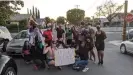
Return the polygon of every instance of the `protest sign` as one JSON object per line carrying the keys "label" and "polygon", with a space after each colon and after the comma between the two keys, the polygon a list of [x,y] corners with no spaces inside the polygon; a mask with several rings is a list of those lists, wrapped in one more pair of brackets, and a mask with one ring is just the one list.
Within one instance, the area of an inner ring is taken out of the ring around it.
{"label": "protest sign", "polygon": [[55,66],[60,66],[67,65],[75,63],[75,49],[71,49],[69,48],[67,49],[59,49],[55,51]]}

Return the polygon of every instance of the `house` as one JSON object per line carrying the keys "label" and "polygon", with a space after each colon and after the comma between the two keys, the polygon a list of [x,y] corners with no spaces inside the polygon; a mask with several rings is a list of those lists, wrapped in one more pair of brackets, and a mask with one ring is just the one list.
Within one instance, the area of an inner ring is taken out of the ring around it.
{"label": "house", "polygon": [[28,20],[30,18],[31,14],[13,14],[15,15],[11,15],[9,20],[7,20],[11,23],[9,24],[19,24],[19,21],[26,20]]}
{"label": "house", "polygon": [[113,13],[115,14],[111,14],[111,16],[114,16],[111,22],[111,26],[122,26],[124,21],[124,13]]}
{"label": "house", "polygon": [[109,22],[107,18],[96,18],[94,19],[95,25],[99,23],[100,23],[101,26],[106,26],[108,23]]}
{"label": "house", "polygon": [[[14,14],[16,15],[11,15],[9,20],[10,24],[19,24],[19,21],[26,20],[28,21],[29,17],[30,19],[31,14]],[[41,19],[36,19],[36,22],[39,24],[37,25],[42,25],[44,20],[43,18]]]}

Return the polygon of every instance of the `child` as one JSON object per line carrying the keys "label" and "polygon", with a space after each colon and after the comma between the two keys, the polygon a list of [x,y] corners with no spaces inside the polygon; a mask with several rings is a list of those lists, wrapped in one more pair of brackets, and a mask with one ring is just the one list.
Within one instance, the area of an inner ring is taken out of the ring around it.
{"label": "child", "polygon": [[30,46],[28,41],[25,41],[24,44],[22,52],[24,60],[27,64],[29,64],[31,60],[30,50]]}

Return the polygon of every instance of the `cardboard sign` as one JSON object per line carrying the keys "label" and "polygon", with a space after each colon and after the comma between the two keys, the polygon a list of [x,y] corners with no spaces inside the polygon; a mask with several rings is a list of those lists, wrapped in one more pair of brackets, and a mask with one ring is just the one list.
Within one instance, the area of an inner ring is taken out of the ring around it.
{"label": "cardboard sign", "polygon": [[55,51],[55,66],[62,66],[71,64],[75,63],[75,49],[71,49],[69,48],[67,49],[59,49]]}

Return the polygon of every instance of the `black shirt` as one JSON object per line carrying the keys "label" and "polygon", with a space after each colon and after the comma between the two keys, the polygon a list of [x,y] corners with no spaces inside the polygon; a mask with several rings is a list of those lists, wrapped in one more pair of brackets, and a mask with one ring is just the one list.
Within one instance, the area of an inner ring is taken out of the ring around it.
{"label": "black shirt", "polygon": [[81,60],[88,60],[88,56],[89,58],[88,54],[89,50],[87,48],[80,46],[78,52],[77,52]]}
{"label": "black shirt", "polygon": [[62,29],[57,28],[56,30],[57,32],[57,38],[62,38],[63,34],[65,31]]}

